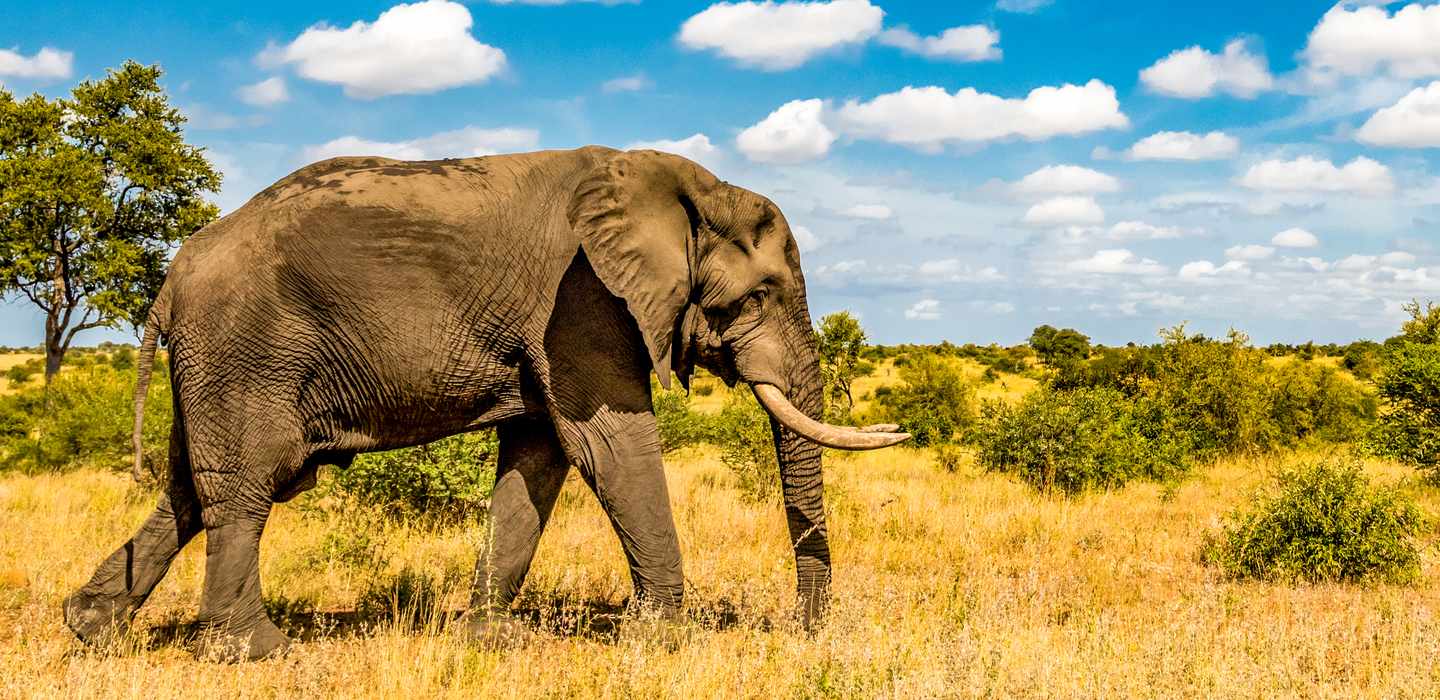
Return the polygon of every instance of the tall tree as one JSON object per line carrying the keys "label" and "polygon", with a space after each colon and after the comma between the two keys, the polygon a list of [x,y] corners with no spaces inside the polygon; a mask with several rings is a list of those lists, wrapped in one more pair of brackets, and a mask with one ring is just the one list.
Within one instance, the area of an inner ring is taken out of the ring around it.
{"label": "tall tree", "polygon": [[161,283],[171,247],[216,217],[219,209],[202,195],[219,189],[221,176],[206,159],[203,149],[185,143],[181,129],[187,119],[170,104],[160,84],[161,68],[128,61],[99,81],[85,81],[74,88],[70,97],[48,100],[38,93],[20,101],[0,87],[0,295],[21,294],[44,312],[45,377],[48,384],[77,334],[91,328],[142,324]]}
{"label": "tall tree", "polygon": [[1369,440],[1376,452],[1429,471],[1431,479],[1440,480],[1440,307],[1430,302],[1422,307],[1418,300],[1403,306],[1411,318],[1403,325],[1401,335],[1387,340],[1381,352],[1380,370],[1376,378],[1377,389],[1385,405]]}
{"label": "tall tree", "polygon": [[860,355],[866,344],[867,338],[857,319],[846,310],[823,316],[817,332],[817,337],[822,373],[826,386],[827,401],[835,404],[842,395],[846,401],[846,411],[853,409],[854,402],[851,389],[860,361]]}

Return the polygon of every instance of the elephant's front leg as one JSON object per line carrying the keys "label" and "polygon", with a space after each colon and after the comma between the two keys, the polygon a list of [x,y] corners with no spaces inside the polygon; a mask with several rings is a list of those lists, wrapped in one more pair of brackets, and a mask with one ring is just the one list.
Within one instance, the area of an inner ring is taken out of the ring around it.
{"label": "elephant's front leg", "polygon": [[479,552],[467,632],[470,639],[489,646],[500,646],[523,638],[526,634],[524,627],[509,615],[509,609],[527,574],[544,528],[568,471],[568,463],[556,437],[553,425],[543,420],[519,419],[499,425],[500,451],[496,482],[491,501],[491,526],[489,536]]}
{"label": "elephant's front leg", "polygon": [[581,465],[581,472],[599,500],[619,538],[629,566],[634,592],[632,605],[637,613],[670,621],[678,620],[683,596],[683,576],[681,555],[664,472],[655,417],[650,413],[617,412],[605,412],[603,420],[589,422],[578,430],[584,441],[586,456]]}
{"label": "elephant's front leg", "polygon": [[562,281],[553,316],[546,331],[544,349],[549,368],[547,401],[561,442],[567,454],[594,490],[620,539],[631,572],[635,603],[646,619],[677,620],[684,590],[680,551],[668,495],[650,386],[651,358],[625,303],[608,291],[593,274],[584,255],[578,255]]}

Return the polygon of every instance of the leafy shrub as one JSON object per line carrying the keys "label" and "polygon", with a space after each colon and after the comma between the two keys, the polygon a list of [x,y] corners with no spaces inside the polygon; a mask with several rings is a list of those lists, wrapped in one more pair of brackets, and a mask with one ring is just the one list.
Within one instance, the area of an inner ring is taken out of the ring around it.
{"label": "leafy shrub", "polygon": [[704,397],[705,396],[709,396],[713,394],[715,388],[713,384],[707,383],[699,383],[694,385],[693,390],[696,395]]}
{"label": "leafy shrub", "polygon": [[1399,584],[1416,580],[1420,570],[1416,540],[1427,524],[1413,500],[1394,488],[1370,486],[1357,462],[1319,462],[1280,471],[1272,488],[1255,493],[1248,508],[1240,508],[1230,514],[1221,532],[1208,538],[1202,549],[1202,558],[1232,578],[1280,581],[1351,582],[1382,581]]}
{"label": "leafy shrub", "polygon": [[666,390],[661,388],[652,379],[652,402],[657,420],[662,450],[668,452],[704,442],[712,442],[714,437],[714,421],[712,417],[694,411],[689,408],[688,398],[683,389]]}
{"label": "leafy shrub", "polygon": [[780,494],[779,466],[772,435],[770,417],[748,392],[733,391],[725,407],[714,423],[714,438],[721,449],[721,461],[733,474],[742,497],[751,502],[768,502],[777,500]]}
{"label": "leafy shrub", "polygon": [[1403,334],[1388,341],[1382,351],[1377,386],[1385,407],[1367,441],[1371,449],[1378,454],[1399,460],[1429,472],[1432,480],[1440,478],[1440,306],[1430,305],[1424,310],[1417,303],[1406,306],[1413,319],[1404,325]]}
{"label": "leafy shrub", "polygon": [[[104,364],[84,368],[74,367],[56,376],[48,389],[39,384],[27,385],[0,399],[0,469],[13,469],[29,473],[89,466],[129,471],[130,465],[135,377],[132,371],[117,371]],[[154,468],[163,467],[168,457],[168,441],[172,410],[166,366],[159,362],[152,377],[142,438],[146,463]]]}
{"label": "leafy shrub", "polygon": [[1270,418],[1276,429],[1276,441],[1285,444],[1314,438],[1330,442],[1346,442],[1361,438],[1376,415],[1377,400],[1360,385],[1332,367],[1304,361],[1292,361],[1270,371]]}
{"label": "leafy shrub", "polygon": [[365,505],[377,507],[396,517],[418,517],[436,519],[456,519],[466,515],[487,502],[493,489],[498,458],[498,440],[493,430],[482,430],[450,437],[422,446],[358,456],[350,466],[336,473],[332,486],[337,495]]}
{"label": "leafy shrub", "polygon": [[1245,334],[1232,330],[1225,342],[1212,341],[1201,336],[1187,336],[1181,326],[1165,332],[1163,344],[1156,358],[1156,376],[1146,392],[1180,428],[1186,431],[1196,449],[1207,455],[1274,447],[1283,442],[1270,419],[1268,388],[1264,379],[1267,368],[1265,354],[1252,348]]}
{"label": "leafy shrub", "polygon": [[1245,335],[1233,330],[1224,342],[1187,334],[1182,326],[1162,332],[1163,342],[1155,347],[1105,348],[1089,361],[1060,366],[1049,378],[1049,385],[1058,389],[1111,387],[1145,407],[1148,422],[1161,421],[1202,458],[1224,453],[1267,450],[1289,447],[1306,440],[1349,441],[1363,434],[1376,414],[1376,401],[1365,388],[1332,367],[1295,360],[1272,363],[1266,352],[1252,347]]}
{"label": "leafy shrub", "polygon": [[1372,341],[1357,341],[1346,346],[1343,352],[1342,365],[1359,379],[1368,380],[1374,377],[1379,367],[1380,345]]}
{"label": "leafy shrub", "polygon": [[912,434],[912,445],[923,446],[947,442],[953,439],[957,431],[968,427],[973,423],[975,411],[975,389],[953,363],[932,353],[914,356],[900,371],[901,385],[884,394],[877,390],[876,397],[888,419],[900,425],[902,430]]}
{"label": "leafy shrub", "polygon": [[26,383],[33,377],[39,374],[43,371],[43,359],[39,358],[33,358],[22,363],[13,366],[7,369],[5,373],[5,377],[11,386],[18,386]]}
{"label": "leafy shrub", "polygon": [[1120,392],[1107,388],[1064,390],[1042,387],[1012,406],[999,401],[985,402],[978,427],[971,436],[978,446],[978,462],[988,470],[1014,474],[1041,491],[1075,493],[1086,490],[1118,487],[1136,478],[1163,480],[1183,474],[1189,467],[1184,444],[1169,439],[1161,418],[1143,409],[1133,409]]}

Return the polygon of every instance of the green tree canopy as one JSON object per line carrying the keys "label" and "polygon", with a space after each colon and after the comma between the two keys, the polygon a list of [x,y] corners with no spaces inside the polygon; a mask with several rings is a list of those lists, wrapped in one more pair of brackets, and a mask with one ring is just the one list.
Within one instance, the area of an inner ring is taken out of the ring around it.
{"label": "green tree canopy", "polygon": [[1376,382],[1384,407],[1370,440],[1377,452],[1428,470],[1434,478],[1440,478],[1440,306],[1429,304],[1423,307],[1416,300],[1404,308],[1412,318],[1403,325],[1401,334],[1387,341],[1381,353],[1380,369]]}
{"label": "green tree canopy", "polygon": [[1027,343],[1048,364],[1061,364],[1085,359],[1089,356],[1091,348],[1089,337],[1073,329],[1057,329],[1048,325],[1042,325],[1034,329]]}
{"label": "green tree canopy", "polygon": [[218,190],[222,178],[207,160],[202,149],[185,143],[181,130],[186,118],[171,105],[159,84],[161,68],[128,62],[99,81],[84,81],[73,89],[70,97],[48,100],[38,93],[20,101],[0,87],[0,294],[25,296],[45,313],[46,380],[54,376],[77,333],[89,328],[142,324],[160,287],[171,247],[216,217],[219,209],[202,195]]}
{"label": "green tree canopy", "polygon": [[841,396],[845,399],[847,413],[854,405],[851,387],[854,379],[858,374],[857,368],[860,363],[860,356],[866,345],[867,337],[857,319],[846,310],[823,316],[816,335],[826,389],[827,405],[836,405]]}

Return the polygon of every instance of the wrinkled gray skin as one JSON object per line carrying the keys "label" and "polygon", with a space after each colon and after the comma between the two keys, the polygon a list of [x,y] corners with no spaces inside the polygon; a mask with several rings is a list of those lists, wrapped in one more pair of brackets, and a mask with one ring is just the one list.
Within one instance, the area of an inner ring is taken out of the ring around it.
{"label": "wrinkled gray skin", "polygon": [[[672,619],[681,603],[683,578],[649,388],[652,368],[667,386],[672,371],[685,383],[696,365],[727,380],[774,384],[806,415],[821,414],[821,384],[796,245],[782,213],[766,198],[720,181],[690,161],[664,153],[591,148],[432,162],[343,157],[310,165],[281,180],[183,244],[150,316],[140,364],[147,373],[157,334],[169,345],[175,406],[168,486],[153,515],[64,605],[65,621],[80,638],[95,642],[122,630],[189,539],[206,530],[206,573],[199,614],[202,656],[231,660],[257,659],[283,650],[288,641],[263,612],[257,562],[260,537],[272,506],[314,485],[318,465],[347,465],[356,453],[415,445],[487,426],[497,426],[502,447],[493,503],[494,540],[480,554],[470,620],[477,633],[506,611],[521,584],[570,463],[577,466],[608,514],[630,565],[636,602]],[[773,423],[804,623],[813,625],[825,607],[831,574],[818,446]]]}

